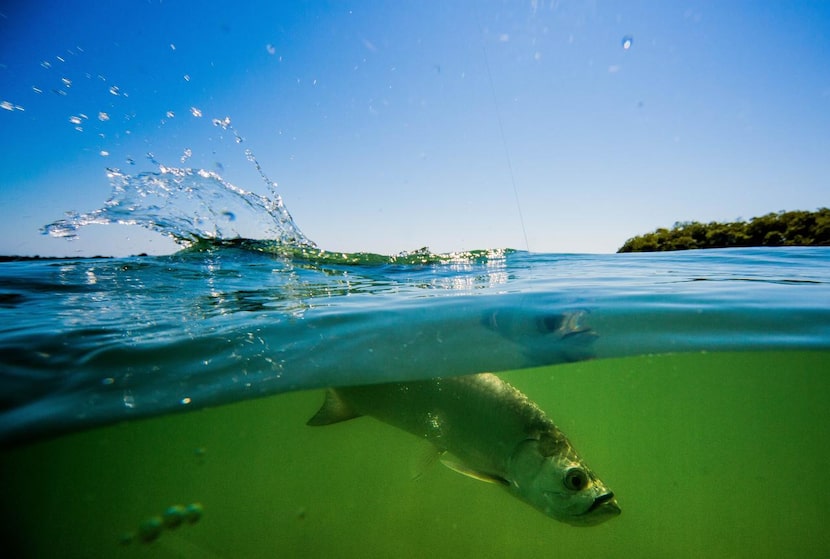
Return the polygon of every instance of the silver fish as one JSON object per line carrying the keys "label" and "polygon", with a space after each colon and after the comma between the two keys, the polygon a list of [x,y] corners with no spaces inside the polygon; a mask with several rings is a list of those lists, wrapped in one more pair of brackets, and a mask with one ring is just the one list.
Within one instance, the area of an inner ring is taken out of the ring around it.
{"label": "silver fish", "polygon": [[472,375],[417,381],[328,389],[323,407],[306,423],[313,426],[328,425],[364,415],[371,416],[431,442],[442,455],[442,462],[454,470],[480,480],[497,483],[515,496],[557,520],[579,526],[596,525],[619,514],[620,510],[614,495],[580,458],[567,438],[535,403],[521,392],[493,374],[483,373]]}

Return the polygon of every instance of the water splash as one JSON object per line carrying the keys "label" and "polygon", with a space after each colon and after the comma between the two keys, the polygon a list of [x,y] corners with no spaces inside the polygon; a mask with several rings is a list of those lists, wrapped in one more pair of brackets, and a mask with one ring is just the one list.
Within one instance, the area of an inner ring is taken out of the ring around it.
{"label": "water splash", "polygon": [[226,181],[216,173],[204,170],[173,168],[159,165],[159,172],[147,172],[132,176],[110,168],[107,173],[113,189],[111,197],[102,208],[83,214],[68,212],[67,217],[45,226],[41,232],[55,237],[76,238],[81,227],[92,224],[115,224],[138,225],[163,234],[185,247],[207,240],[220,241],[239,239],[267,240],[294,247],[315,247],[314,243],[301,232],[279,196],[272,191],[272,198],[246,191]]}

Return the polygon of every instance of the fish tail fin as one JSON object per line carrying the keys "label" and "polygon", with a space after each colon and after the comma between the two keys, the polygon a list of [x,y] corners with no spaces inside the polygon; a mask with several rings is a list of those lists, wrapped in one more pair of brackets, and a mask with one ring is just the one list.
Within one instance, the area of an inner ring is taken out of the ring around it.
{"label": "fish tail fin", "polygon": [[328,389],[325,396],[325,400],[322,406],[315,415],[310,418],[306,424],[310,426],[324,426],[352,419],[360,416],[361,414],[354,411],[339,395],[334,389]]}

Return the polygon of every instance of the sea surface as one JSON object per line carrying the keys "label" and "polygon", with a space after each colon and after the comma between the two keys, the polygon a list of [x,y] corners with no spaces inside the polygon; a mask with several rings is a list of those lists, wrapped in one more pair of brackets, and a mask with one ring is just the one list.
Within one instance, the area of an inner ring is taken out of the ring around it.
{"label": "sea surface", "polygon": [[[826,489],[830,450],[830,248],[732,249],[624,255],[543,254],[497,248],[439,256],[424,248],[394,256],[328,253],[303,236],[278,198],[257,197],[204,172],[166,169],[134,178],[112,171],[114,196],[99,210],[48,225],[45,232],[70,238],[88,223],[132,223],[172,236],[184,247],[173,255],[104,259],[19,260],[0,263],[0,523],[8,557],[538,557],[825,557],[830,546],[830,493]],[[425,466],[423,441],[367,417],[319,429],[306,426],[329,386],[390,382],[486,372],[498,372],[545,410],[617,496],[623,514],[597,527],[575,528],[546,517],[497,487],[461,476],[439,464]],[[155,518],[177,505],[200,513],[148,536]]]}

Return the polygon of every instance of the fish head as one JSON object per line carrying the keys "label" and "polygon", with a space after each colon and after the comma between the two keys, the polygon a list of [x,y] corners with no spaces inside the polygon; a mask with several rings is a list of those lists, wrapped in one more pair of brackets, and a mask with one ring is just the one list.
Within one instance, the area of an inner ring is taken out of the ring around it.
{"label": "fish head", "polygon": [[559,521],[578,526],[596,525],[616,516],[621,512],[614,495],[574,451],[567,439],[561,435],[556,437],[543,437],[539,439],[529,439],[522,442],[511,457],[509,465],[509,490],[519,498]]}

